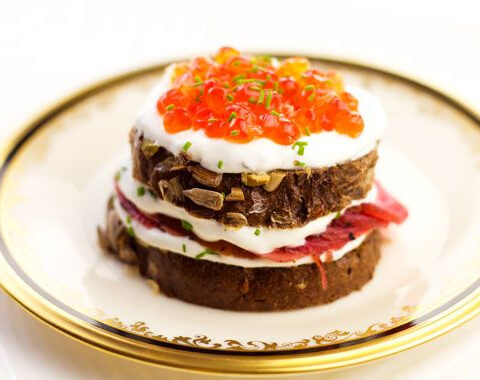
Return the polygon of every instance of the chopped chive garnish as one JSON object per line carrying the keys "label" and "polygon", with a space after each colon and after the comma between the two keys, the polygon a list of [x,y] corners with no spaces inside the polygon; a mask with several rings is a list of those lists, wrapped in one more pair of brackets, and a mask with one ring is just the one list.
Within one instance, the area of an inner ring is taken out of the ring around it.
{"label": "chopped chive garnish", "polygon": [[174,104],[169,104],[166,108],[166,110],[172,110],[174,108]]}
{"label": "chopped chive garnish", "polygon": [[233,78],[233,80],[235,83],[240,80],[246,78],[246,75],[244,74],[240,74]]}
{"label": "chopped chive garnish", "polygon": [[268,91],[268,92],[265,104],[265,108],[268,110],[270,107],[273,95],[273,92],[272,91]]}
{"label": "chopped chive garnish", "polygon": [[199,96],[203,96],[204,92],[204,88],[200,88],[199,91]]}
{"label": "chopped chive garnish", "polygon": [[249,90],[259,92],[262,90],[261,88],[256,86],[251,86],[253,87],[249,87]]}
{"label": "chopped chive garnish", "polygon": [[305,127],[305,132],[307,136],[310,136],[311,134],[311,132],[309,128],[307,127]]}
{"label": "chopped chive garnish", "polygon": [[135,237],[135,232],[132,226],[128,226],[127,228],[127,232],[131,237]]}
{"label": "chopped chive garnish", "polygon": [[228,89],[230,87],[228,83],[226,83],[222,86],[226,89]]}
{"label": "chopped chive garnish", "polygon": [[258,104],[262,104],[264,100],[265,96],[265,91],[263,90],[261,90],[260,93],[258,100],[257,104],[258,102]]}
{"label": "chopped chive garnish", "polygon": [[341,213],[339,210],[336,214],[335,218],[334,219],[336,220],[340,218],[341,217]]}
{"label": "chopped chive garnish", "polygon": [[194,79],[197,83],[202,81],[200,76],[196,75]]}
{"label": "chopped chive garnish", "polygon": [[275,81],[273,85],[273,90],[277,92],[278,92],[279,86],[279,82],[277,81]]}
{"label": "chopped chive garnish", "polygon": [[252,70],[261,71],[267,71],[266,69],[260,66],[256,65],[255,64]]}
{"label": "chopped chive garnish", "polygon": [[305,142],[297,141],[292,146],[292,150],[294,150],[297,146],[298,148],[298,155],[303,156],[304,154],[305,145],[306,147],[308,144],[308,142]]}
{"label": "chopped chive garnish", "polygon": [[255,235],[258,236],[260,235],[260,230],[257,228],[254,232]]}
{"label": "chopped chive garnish", "polygon": [[305,86],[304,90],[307,91],[311,91],[315,89],[315,86],[313,85],[309,85]]}
{"label": "chopped chive garnish", "polygon": [[220,160],[217,165],[218,169],[221,169],[223,166],[223,162],[224,161]]}
{"label": "chopped chive garnish", "polygon": [[255,79],[254,81],[262,86],[264,86],[267,82],[267,80],[265,80]]}
{"label": "chopped chive garnish", "polygon": [[279,117],[281,116],[281,113],[278,112],[274,110],[272,110],[271,113],[272,114]]}
{"label": "chopped chive garnish", "polygon": [[182,250],[185,254],[186,252],[186,245],[184,244],[182,244]]}
{"label": "chopped chive garnish", "polygon": [[251,96],[248,100],[248,102],[252,104],[256,104],[257,103],[257,99],[252,97]]}
{"label": "chopped chive garnish", "polygon": [[257,82],[257,80],[252,78],[247,78],[249,79],[239,79],[234,83],[241,84],[248,83]]}
{"label": "chopped chive garnish", "polygon": [[294,162],[295,167],[296,166],[304,167],[306,164],[303,162],[296,160]]}
{"label": "chopped chive garnish", "polygon": [[130,224],[132,219],[131,220],[131,216],[129,215],[127,215],[126,220],[127,224]]}
{"label": "chopped chive garnish", "polygon": [[202,252],[200,253],[195,256],[195,259],[200,259],[204,257],[205,255],[209,254],[214,255],[218,255],[218,253],[213,250],[209,248],[207,248]]}
{"label": "chopped chive garnish", "polygon": [[137,189],[137,196],[144,196],[145,194],[145,187],[141,186],[140,185]]}
{"label": "chopped chive garnish", "polygon": [[219,120],[216,118],[209,118],[208,120],[209,124],[211,122],[215,122]]}
{"label": "chopped chive garnish", "polygon": [[226,194],[224,192],[221,192],[221,194],[223,198],[224,200],[226,196]]}
{"label": "chopped chive garnish", "polygon": [[228,119],[228,122],[231,122],[237,115],[237,113],[233,111],[230,115]]}
{"label": "chopped chive garnish", "polygon": [[193,229],[193,225],[188,222],[184,220],[181,220],[181,224],[182,228],[186,230],[187,231],[192,231]]}
{"label": "chopped chive garnish", "polygon": [[315,97],[315,93],[313,93],[306,99],[310,102],[311,102],[313,101]]}
{"label": "chopped chive garnish", "polygon": [[239,132],[238,130],[232,130],[230,134],[232,135],[230,136],[236,136],[240,133]]}
{"label": "chopped chive garnish", "polygon": [[234,66],[238,66],[242,63],[238,60],[234,62],[233,64]]}
{"label": "chopped chive garnish", "polygon": [[116,182],[117,181],[118,182],[120,180],[121,176],[121,171],[119,171],[121,170],[117,171],[114,178]]}
{"label": "chopped chive garnish", "polygon": [[183,151],[187,152],[192,145],[193,144],[189,141],[187,141],[184,145],[182,149]]}
{"label": "chopped chive garnish", "polygon": [[204,82],[202,81],[198,82],[197,82],[190,87],[198,87],[204,84]]}
{"label": "chopped chive garnish", "polygon": [[227,94],[226,98],[228,99],[226,100],[233,101],[234,99],[234,98],[230,93],[228,94]]}

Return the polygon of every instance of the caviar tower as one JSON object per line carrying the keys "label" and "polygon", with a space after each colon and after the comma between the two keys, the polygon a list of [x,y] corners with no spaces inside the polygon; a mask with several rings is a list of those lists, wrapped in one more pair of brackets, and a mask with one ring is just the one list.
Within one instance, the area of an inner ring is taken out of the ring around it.
{"label": "caviar tower", "polygon": [[166,295],[197,304],[223,309],[253,311],[267,311],[299,308],[331,302],[360,288],[371,279],[380,256],[379,230],[391,223],[401,223],[407,216],[407,210],[392,198],[374,179],[378,143],[385,124],[384,114],[378,101],[361,88],[346,87],[339,73],[313,68],[305,58],[292,58],[281,61],[267,57],[243,56],[233,48],[223,48],[212,58],[198,58],[170,66],[146,101],[130,134],[131,158],[116,174],[113,195],[108,204],[105,229],[99,228],[99,241],[103,248],[125,262],[139,266],[141,274]]}

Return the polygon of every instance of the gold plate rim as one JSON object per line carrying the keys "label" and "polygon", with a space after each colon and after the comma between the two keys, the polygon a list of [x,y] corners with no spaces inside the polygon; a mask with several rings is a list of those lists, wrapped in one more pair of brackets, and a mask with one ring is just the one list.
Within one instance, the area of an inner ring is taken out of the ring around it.
{"label": "gold plate rim", "polygon": [[[140,341],[133,341],[95,326],[61,309],[37,292],[17,274],[5,257],[0,255],[0,287],[21,306],[44,323],[77,340],[109,353],[150,364],[196,372],[251,375],[260,374],[288,374],[337,369],[371,361],[397,353],[426,342],[451,330],[472,318],[480,312],[480,292],[477,285],[461,299],[433,317],[389,335],[353,346],[344,346],[326,353],[322,352],[283,352],[281,356],[270,351],[259,357],[247,352],[242,355],[235,355],[227,351],[198,352],[180,349],[156,346],[154,350],[148,348]],[[15,154],[14,149],[40,126],[75,104],[98,92],[120,84],[136,77],[161,71],[170,62],[165,62],[120,74],[92,84],[77,91],[52,105],[23,125],[3,147],[0,151],[0,165],[3,171],[10,155]],[[379,74],[407,83],[431,94],[457,109],[473,121],[480,127],[480,115],[472,107],[435,87],[409,75],[356,61],[309,55],[310,59],[328,64],[337,64]],[[282,57],[287,54],[271,54]]]}

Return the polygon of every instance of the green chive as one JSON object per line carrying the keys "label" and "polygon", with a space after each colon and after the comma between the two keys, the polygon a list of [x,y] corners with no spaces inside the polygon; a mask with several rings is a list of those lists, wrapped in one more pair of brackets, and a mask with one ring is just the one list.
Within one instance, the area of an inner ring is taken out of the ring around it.
{"label": "green chive", "polygon": [[242,63],[238,60],[234,62],[233,64],[234,66],[238,66]]}
{"label": "green chive", "polygon": [[308,144],[308,142],[305,142],[297,141],[292,146],[292,150],[294,150],[297,146],[298,148],[298,155],[303,156],[304,154],[305,145],[306,147]]}
{"label": "green chive", "polygon": [[181,224],[182,228],[186,230],[187,231],[192,231],[193,229],[193,225],[188,222],[184,220],[181,220]]}
{"label": "green chive", "polygon": [[313,101],[315,97],[315,93],[314,92],[306,99],[310,102],[311,102]]}
{"label": "green chive", "polygon": [[135,237],[135,232],[132,226],[128,226],[127,228],[127,232],[131,237]]}
{"label": "green chive", "polygon": [[252,104],[256,104],[257,103],[257,99],[252,97],[251,96],[248,100],[248,102]]}
{"label": "green chive", "polygon": [[251,86],[253,87],[249,87],[249,90],[259,92],[262,90],[261,88],[256,86]]}
{"label": "green chive", "polygon": [[304,90],[307,91],[311,91],[315,89],[315,86],[313,85],[309,85],[305,86]]}
{"label": "green chive", "polygon": [[307,136],[310,136],[311,134],[311,132],[309,128],[307,127],[305,127],[305,132]]}
{"label": "green chive", "polygon": [[234,99],[234,98],[230,93],[228,94],[227,94],[226,98],[228,99],[226,100],[233,101]]}
{"label": "green chive", "polygon": [[270,113],[276,116],[280,117],[281,115],[282,114],[274,110],[273,109]]}
{"label": "green chive", "polygon": [[240,84],[248,83],[257,82],[257,80],[252,78],[248,78],[250,79],[240,79],[235,82],[235,83]]}
{"label": "green chive", "polygon": [[238,130],[232,130],[230,134],[232,135],[230,136],[236,136],[240,133],[239,132]]}
{"label": "green chive", "polygon": [[126,220],[127,224],[131,224],[131,216],[129,215],[127,215]]}
{"label": "green chive", "polygon": [[268,82],[265,80],[264,80],[257,79],[255,80],[254,81],[262,86],[266,86],[264,85]]}
{"label": "green chive", "polygon": [[200,76],[196,75],[194,79],[197,83],[202,81]]}
{"label": "green chive", "polygon": [[341,213],[339,210],[336,214],[335,218],[334,219],[336,220],[340,218],[341,217]]}
{"label": "green chive", "polygon": [[187,152],[192,145],[193,144],[189,141],[187,141],[184,145],[182,149],[183,149],[183,151]]}
{"label": "green chive", "polygon": [[277,81],[275,81],[273,85],[273,90],[277,92],[278,92],[279,86],[279,82]]}
{"label": "green chive", "polygon": [[254,233],[257,237],[258,236],[260,235],[260,230],[257,228]]}
{"label": "green chive", "polygon": [[260,93],[258,100],[257,104],[258,102],[258,104],[262,104],[264,100],[265,96],[265,91],[263,90],[261,90]]}
{"label": "green chive", "polygon": [[233,111],[230,115],[228,119],[228,122],[231,122],[237,115],[235,111]]}
{"label": "green chive", "polygon": [[192,85],[191,87],[198,87],[204,84],[204,83],[205,82],[202,81],[198,82]]}
{"label": "green chive", "polygon": [[137,188],[137,196],[144,196],[145,194],[145,187],[141,186]]}
{"label": "green chive", "polygon": [[226,89],[228,89],[230,87],[228,83],[226,83],[222,86]]}
{"label": "green chive", "polygon": [[215,122],[219,120],[216,118],[209,118],[208,120],[209,124],[211,122]]}
{"label": "green chive", "polygon": [[186,253],[186,245],[184,244],[183,243],[182,248],[183,252]]}
{"label": "green chive", "polygon": [[268,110],[270,107],[273,95],[273,92],[272,91],[268,91],[268,92],[265,104],[265,108]]}
{"label": "green chive", "polygon": [[240,74],[233,78],[233,80],[235,83],[240,80],[246,78],[246,75],[244,74]]}
{"label": "green chive", "polygon": [[172,110],[174,108],[174,104],[169,104],[166,108],[166,110]]}
{"label": "green chive", "polygon": [[117,171],[114,178],[116,182],[117,181],[118,182],[120,180],[121,176],[121,171]]}
{"label": "green chive", "polygon": [[296,160],[295,159],[294,164],[295,166],[299,166],[304,167],[306,164],[303,162]]}
{"label": "green chive", "polygon": [[214,255],[218,255],[218,253],[213,250],[209,248],[207,248],[202,252],[200,253],[195,256],[195,259],[200,259],[204,257],[205,255],[209,254]]}
{"label": "green chive", "polygon": [[221,169],[223,166],[223,162],[224,161],[220,160],[217,165],[218,169]]}

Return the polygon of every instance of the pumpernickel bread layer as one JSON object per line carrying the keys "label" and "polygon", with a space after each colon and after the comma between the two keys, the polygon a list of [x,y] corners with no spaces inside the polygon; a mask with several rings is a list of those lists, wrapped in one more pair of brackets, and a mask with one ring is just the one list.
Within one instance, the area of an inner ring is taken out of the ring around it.
{"label": "pumpernickel bread layer", "polygon": [[278,228],[290,228],[299,227],[321,216],[344,209],[353,201],[364,198],[372,187],[377,156],[376,149],[357,159],[330,167],[318,169],[304,168],[297,170],[278,170],[267,173],[245,173],[231,174],[218,174],[204,169],[197,163],[190,160],[188,154],[183,153],[176,157],[165,149],[144,138],[142,131],[132,128],[130,135],[134,178],[152,188],[157,195],[187,210],[196,216],[217,220],[224,224],[241,226],[245,225]]}
{"label": "pumpernickel bread layer", "polygon": [[183,255],[146,246],[135,238],[130,236],[114,210],[110,209],[107,214],[107,228],[103,230],[99,228],[99,241],[101,246],[124,262],[138,266],[142,275],[154,281],[165,295],[196,304],[222,309],[242,311],[269,311],[295,309],[329,303],[347,295],[353,291],[358,290],[371,279],[380,256],[380,236],[376,230],[370,233],[360,246],[346,254],[341,259],[324,264],[328,285],[326,291],[322,287],[322,283],[319,268],[314,264],[307,264],[289,267],[261,267],[247,268],[187,257]]}

